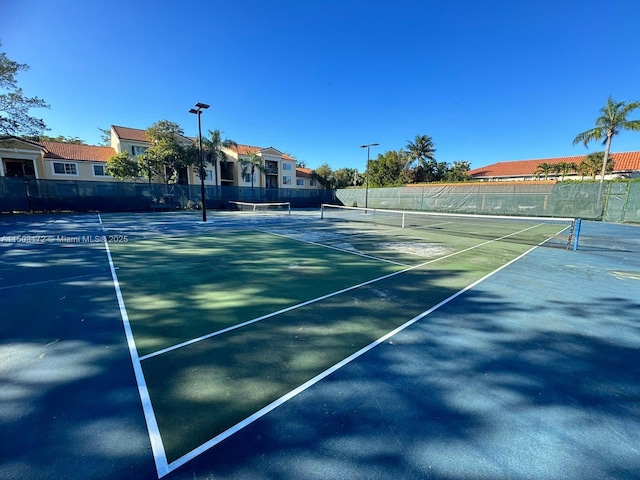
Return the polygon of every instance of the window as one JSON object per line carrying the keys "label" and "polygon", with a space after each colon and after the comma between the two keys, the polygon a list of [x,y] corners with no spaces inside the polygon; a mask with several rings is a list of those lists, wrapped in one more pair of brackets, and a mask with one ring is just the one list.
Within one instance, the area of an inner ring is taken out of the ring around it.
{"label": "window", "polygon": [[103,165],[93,165],[93,170],[94,176],[108,176],[108,174],[105,170],[105,166]]}
{"label": "window", "polygon": [[205,180],[208,181],[212,181],[213,179],[213,171],[210,169],[205,169]]}
{"label": "window", "polygon": [[292,164],[290,163],[283,162],[282,166],[282,170],[285,171],[292,171]]}
{"label": "window", "polygon": [[53,162],[53,169],[55,174],[66,175],[77,175],[77,164],[72,163]]}
{"label": "window", "polygon": [[283,175],[282,180],[282,184],[285,185],[291,185],[292,181],[292,177],[289,175]]}
{"label": "window", "polygon": [[309,185],[313,187],[317,186],[317,180],[315,179],[310,179]]}
{"label": "window", "polygon": [[147,149],[147,147],[139,146],[133,146],[132,145],[131,150],[133,156],[141,155],[145,153]]}
{"label": "window", "polygon": [[304,186],[305,184],[304,179],[300,178],[296,179],[296,185],[299,186]]}
{"label": "window", "polygon": [[252,181],[252,174],[250,173],[244,173],[243,176],[243,181],[246,183],[251,183]]}

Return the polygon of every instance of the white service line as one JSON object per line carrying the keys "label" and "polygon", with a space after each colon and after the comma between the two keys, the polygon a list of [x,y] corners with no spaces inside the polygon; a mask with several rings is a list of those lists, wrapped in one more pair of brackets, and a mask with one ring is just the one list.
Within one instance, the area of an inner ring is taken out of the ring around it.
{"label": "white service line", "polygon": [[529,228],[500,237],[496,239],[488,240],[480,244],[433,259],[368,281],[337,291],[333,292],[317,298],[288,307],[272,313],[204,335],[145,355],[139,358],[142,361],[187,346],[252,324],[323,300],[389,278],[424,266],[469,251],[522,232],[534,227]]}
{"label": "white service line", "polygon": [[263,233],[267,233],[272,235],[313,245],[331,249],[351,254],[374,260],[393,264],[406,267],[409,267],[410,265],[403,263],[394,261],[365,254],[355,251],[341,248],[334,246],[297,238],[281,234],[266,230],[259,229],[257,230]]}
{"label": "white service line", "polygon": [[[153,408],[135,344],[128,316],[121,291],[107,240],[105,237],[104,245],[108,260],[118,303],[133,367],[137,385],[142,404],[144,416],[149,434],[152,450],[157,472],[159,478],[163,477],[171,471],[168,466],[166,454]],[[98,218],[102,228],[102,220],[99,213]]]}
{"label": "white service line", "polygon": [[539,246],[535,246],[524,253],[497,269],[491,272],[475,282],[460,290],[439,303],[413,318],[329,368],[299,386],[218,435],[169,464],[169,470],[173,471],[236,433],[319,382],[330,375],[353,361],[413,324],[437,310],[508,266],[522,258]]}

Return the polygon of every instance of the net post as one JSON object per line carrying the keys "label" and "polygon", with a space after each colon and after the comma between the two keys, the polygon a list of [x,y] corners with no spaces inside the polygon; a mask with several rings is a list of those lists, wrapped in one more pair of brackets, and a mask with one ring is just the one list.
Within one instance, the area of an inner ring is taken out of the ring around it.
{"label": "net post", "polygon": [[402,217],[402,229],[405,229],[405,220],[406,214],[407,213],[403,212]]}
{"label": "net post", "polygon": [[324,204],[321,204],[321,214],[320,219],[323,219],[324,217]]}
{"label": "net post", "polygon": [[578,246],[580,233],[581,223],[581,219],[579,218],[578,217],[575,221],[573,236],[573,251],[577,251],[578,250]]}
{"label": "net post", "polygon": [[287,202],[287,205],[288,215],[291,215],[291,206],[290,202]]}

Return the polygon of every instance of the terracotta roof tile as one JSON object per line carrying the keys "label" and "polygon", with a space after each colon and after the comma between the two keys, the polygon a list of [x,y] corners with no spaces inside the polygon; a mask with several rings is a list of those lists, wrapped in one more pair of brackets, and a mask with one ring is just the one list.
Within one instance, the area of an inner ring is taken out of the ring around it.
{"label": "terracotta roof tile", "polygon": [[131,140],[143,142],[148,142],[146,134],[146,130],[137,129],[125,127],[117,126],[112,126],[112,127],[119,139]]}
{"label": "terracotta roof tile", "polygon": [[68,143],[44,141],[35,142],[46,149],[44,156],[46,158],[51,158],[84,161],[89,161],[106,162],[109,158],[115,154],[115,150],[111,147],[83,145]]}
{"label": "terracotta roof tile", "polygon": [[307,177],[309,178],[313,176],[313,170],[309,168],[306,168],[296,167],[296,175],[299,177]]}
{"label": "terracotta roof tile", "polygon": [[[582,155],[580,156],[545,158],[529,160],[509,161],[495,163],[484,167],[474,169],[467,172],[473,177],[504,177],[534,175],[537,168],[541,163],[555,164],[563,162],[580,164],[588,155]],[[640,152],[623,152],[611,154],[614,161],[614,171],[623,171],[636,170],[640,171]]]}

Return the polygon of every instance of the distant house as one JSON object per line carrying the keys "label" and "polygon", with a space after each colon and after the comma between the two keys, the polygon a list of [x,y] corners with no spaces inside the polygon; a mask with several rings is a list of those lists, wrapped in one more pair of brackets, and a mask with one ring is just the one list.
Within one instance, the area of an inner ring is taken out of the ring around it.
{"label": "distant house", "polygon": [[[471,170],[467,173],[474,179],[486,181],[504,181],[544,179],[545,174],[540,172],[539,166],[543,164],[555,165],[563,163],[572,163],[579,165],[588,155],[561,157],[499,162]],[[640,152],[611,153],[614,163],[614,169],[612,173],[605,176],[605,179],[622,178],[640,178]],[[564,175],[560,172],[550,171],[545,175],[549,179],[558,180]],[[564,176],[565,179],[580,179],[583,177],[573,171]]]}
{"label": "distant house", "polygon": [[[115,154],[125,152],[135,156],[143,154],[151,145],[144,130],[120,126],[110,126],[110,147],[43,141],[35,141],[12,136],[0,136],[0,176],[42,179],[59,179],[93,181],[115,181],[106,172],[105,167],[109,158]],[[208,164],[205,168],[205,185],[250,186],[271,188],[314,189],[321,189],[312,174],[312,170],[296,168],[296,160],[273,147],[261,147],[245,145],[240,145],[236,147],[223,149],[227,157],[224,161],[219,159],[216,167]],[[178,172],[177,182],[181,184],[200,184],[197,167],[189,167]],[[242,162],[254,153],[260,160],[260,165],[254,169],[252,180],[251,169]],[[180,139],[184,144],[194,143],[195,139],[184,136]],[[153,182],[160,182],[161,178],[154,178]]]}

